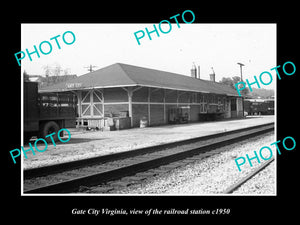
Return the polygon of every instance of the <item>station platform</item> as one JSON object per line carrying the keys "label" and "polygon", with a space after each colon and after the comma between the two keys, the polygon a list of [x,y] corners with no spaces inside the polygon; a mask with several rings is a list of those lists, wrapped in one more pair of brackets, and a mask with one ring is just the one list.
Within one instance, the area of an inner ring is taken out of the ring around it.
{"label": "station platform", "polygon": [[[136,128],[124,130],[112,131],[84,131],[76,129],[68,129],[71,133],[71,140],[64,144],[57,140],[55,148],[50,142],[46,151],[42,152],[35,151],[35,155],[30,151],[27,152],[27,159],[23,158],[22,167],[26,169],[61,163],[64,162],[110,154],[156,145],[197,137],[249,127],[272,122],[275,122],[275,116],[271,115],[272,116],[248,116],[242,119],[220,121],[206,122],[172,125],[168,125],[156,127]],[[29,148],[28,144],[24,146],[25,150]],[[40,149],[44,148],[43,143]]]}

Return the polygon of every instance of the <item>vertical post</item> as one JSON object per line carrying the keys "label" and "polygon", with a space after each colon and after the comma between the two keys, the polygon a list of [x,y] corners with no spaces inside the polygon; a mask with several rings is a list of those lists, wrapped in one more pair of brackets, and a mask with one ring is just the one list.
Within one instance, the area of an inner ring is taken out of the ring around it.
{"label": "vertical post", "polygon": [[166,103],[165,105],[166,101],[166,89],[163,89],[163,108],[164,106],[163,110],[164,114],[163,120],[164,118],[164,124],[166,124]]}
{"label": "vertical post", "polygon": [[58,93],[56,93],[57,100],[56,105],[56,115],[58,118],[59,114],[59,106],[60,102],[58,101],[60,101]]}
{"label": "vertical post", "polygon": [[199,92],[197,95],[197,101],[199,104],[199,113],[201,113],[201,111],[202,101],[201,100],[202,96]]}
{"label": "vertical post", "polygon": [[94,115],[94,111],[93,96],[94,90],[91,90],[90,93],[90,106],[91,116],[93,119]]}
{"label": "vertical post", "polygon": [[236,63],[240,66],[241,80],[242,81],[243,81],[242,74],[242,66],[246,66],[245,65],[241,63]]}
{"label": "vertical post", "polygon": [[102,110],[103,122],[104,120],[105,113],[105,109],[104,106],[105,108],[104,103],[104,89],[101,90],[101,96],[102,94],[101,98],[102,96]]}
{"label": "vertical post", "polygon": [[235,102],[236,106],[236,110],[237,118],[239,117],[239,103],[238,105],[239,102],[237,97]]}
{"label": "vertical post", "polygon": [[243,81],[242,72],[242,65],[240,65],[240,69],[241,77],[241,81]]}
{"label": "vertical post", "polygon": [[177,100],[176,99],[177,106],[178,108],[179,98],[178,90],[176,90],[176,94]]}
{"label": "vertical post", "polygon": [[245,116],[244,113],[244,98],[242,96],[242,116],[244,117]]}
{"label": "vertical post", "polygon": [[[245,65],[241,63],[237,63],[239,66],[240,64],[241,81],[243,81],[242,72],[242,66],[246,66]],[[244,118],[244,102],[242,97],[242,115]]]}
{"label": "vertical post", "polygon": [[129,116],[131,120],[131,127],[133,127],[133,121],[132,106],[132,100],[133,92],[132,87],[128,87],[127,91],[128,95],[128,100],[129,112]]}
{"label": "vertical post", "polygon": [[151,89],[152,88],[148,87],[148,126],[150,126],[151,122],[150,105],[151,95]]}
{"label": "vertical post", "polygon": [[82,92],[80,91],[78,91],[77,94],[78,107],[77,110],[79,119],[77,119],[78,125],[77,123],[77,127],[79,127],[79,122],[81,126],[82,124],[83,123],[81,118],[82,116],[82,103],[81,105],[82,101]]}

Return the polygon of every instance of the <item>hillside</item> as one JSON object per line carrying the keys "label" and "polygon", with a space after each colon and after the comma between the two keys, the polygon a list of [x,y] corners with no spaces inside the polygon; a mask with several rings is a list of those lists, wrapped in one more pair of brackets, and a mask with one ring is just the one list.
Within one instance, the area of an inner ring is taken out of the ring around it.
{"label": "hillside", "polygon": [[275,97],[275,93],[273,89],[267,89],[259,88],[261,89],[256,88],[252,88],[253,90],[251,93],[250,90],[247,96],[251,97],[252,98],[257,98],[259,97],[263,99],[273,97],[271,96]]}

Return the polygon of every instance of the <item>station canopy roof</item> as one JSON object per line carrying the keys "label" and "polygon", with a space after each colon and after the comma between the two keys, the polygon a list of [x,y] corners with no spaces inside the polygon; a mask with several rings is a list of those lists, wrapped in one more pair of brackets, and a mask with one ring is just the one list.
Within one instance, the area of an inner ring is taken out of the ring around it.
{"label": "station canopy roof", "polygon": [[80,90],[88,89],[103,88],[139,86],[159,88],[187,91],[206,93],[212,93],[233,96],[238,96],[237,91],[231,88],[230,86],[210,81],[191,77],[174,73],[151,69],[120,63],[116,63],[103,68],[69,80],[49,86],[44,87],[39,90],[39,92],[62,92]]}

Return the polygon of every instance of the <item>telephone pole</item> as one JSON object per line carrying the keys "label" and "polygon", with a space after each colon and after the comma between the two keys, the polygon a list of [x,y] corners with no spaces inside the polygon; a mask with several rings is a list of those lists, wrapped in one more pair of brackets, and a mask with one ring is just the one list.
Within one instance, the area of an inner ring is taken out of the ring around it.
{"label": "telephone pole", "polygon": [[92,69],[98,66],[94,66],[90,65],[91,66],[87,66],[83,68],[88,68],[88,70],[89,72],[93,72],[94,70]]}
{"label": "telephone pole", "polygon": [[241,77],[241,81],[243,81],[242,74],[242,66],[246,66],[245,65],[241,63],[237,63],[239,66],[240,64],[240,69]]}
{"label": "telephone pole", "polygon": [[[242,74],[242,66],[246,66],[245,65],[241,63],[237,63],[239,66],[240,64],[241,81],[243,81]],[[242,110],[243,114],[243,118],[244,116],[244,98],[242,98],[242,104],[243,112]]]}

